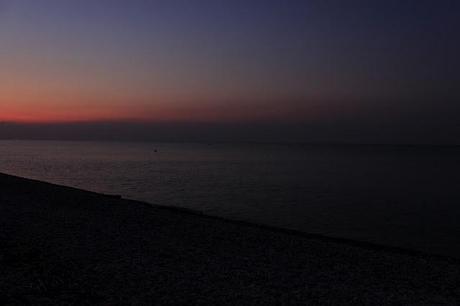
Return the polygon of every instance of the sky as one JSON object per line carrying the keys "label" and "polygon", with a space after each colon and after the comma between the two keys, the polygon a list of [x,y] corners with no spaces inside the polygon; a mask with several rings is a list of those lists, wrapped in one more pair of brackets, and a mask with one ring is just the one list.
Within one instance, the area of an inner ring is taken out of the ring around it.
{"label": "sky", "polygon": [[[460,144],[460,37],[460,2],[456,0],[355,1],[327,0],[231,0],[0,0],[0,137],[79,138],[92,133],[115,139],[122,134],[124,138],[156,140],[172,138],[181,140],[211,139],[294,141],[446,143]],[[56,127],[67,132],[55,134]]]}

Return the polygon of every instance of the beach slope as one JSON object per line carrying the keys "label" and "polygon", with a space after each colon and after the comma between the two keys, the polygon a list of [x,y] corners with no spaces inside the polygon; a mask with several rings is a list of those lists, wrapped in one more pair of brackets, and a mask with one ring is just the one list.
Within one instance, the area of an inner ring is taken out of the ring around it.
{"label": "beach slope", "polygon": [[278,304],[339,305],[451,305],[460,304],[460,264],[456,260],[402,252],[394,249],[293,233],[285,231],[224,220],[178,210],[162,208],[147,204],[11,176],[0,174],[0,304],[124,304],[189,304],[231,305],[254,304],[267,305]]}

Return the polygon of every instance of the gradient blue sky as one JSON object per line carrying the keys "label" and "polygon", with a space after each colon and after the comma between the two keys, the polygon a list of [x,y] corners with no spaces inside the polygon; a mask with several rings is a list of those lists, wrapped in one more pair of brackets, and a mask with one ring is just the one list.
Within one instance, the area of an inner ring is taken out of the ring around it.
{"label": "gradient blue sky", "polygon": [[458,112],[459,92],[459,55],[460,1],[413,1],[265,0],[240,1],[206,0],[130,1],[108,0],[0,0],[0,120],[27,122],[109,121],[152,122],[263,122],[316,124],[381,120],[386,122],[410,120],[411,116],[431,118],[434,113],[440,117]]}

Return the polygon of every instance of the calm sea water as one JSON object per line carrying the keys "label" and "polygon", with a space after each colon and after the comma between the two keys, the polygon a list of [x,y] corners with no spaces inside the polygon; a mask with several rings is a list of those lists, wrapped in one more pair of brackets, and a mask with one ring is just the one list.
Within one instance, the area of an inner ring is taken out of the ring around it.
{"label": "calm sea water", "polygon": [[157,204],[186,207],[211,214],[309,232],[381,243],[460,257],[460,148],[368,146],[329,146],[213,144],[121,143],[23,141],[0,141],[0,172],[111,194],[119,194],[126,198],[141,200]]}

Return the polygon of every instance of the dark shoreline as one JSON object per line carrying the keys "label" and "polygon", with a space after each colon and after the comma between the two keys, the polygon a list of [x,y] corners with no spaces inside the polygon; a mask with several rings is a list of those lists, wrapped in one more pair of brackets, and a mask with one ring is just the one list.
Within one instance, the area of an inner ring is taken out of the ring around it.
{"label": "dark shoreline", "polygon": [[396,304],[450,304],[460,302],[460,261],[456,259],[388,246],[305,233],[205,215],[191,210],[150,204],[12,176],[0,174],[0,267],[7,272],[0,276],[0,290],[3,294],[2,304],[68,303],[72,304],[179,303],[268,304],[286,303],[335,304]]}
{"label": "dark shoreline", "polygon": [[[179,213],[189,214],[203,218],[208,218],[243,226],[249,227],[296,236],[301,238],[319,240],[325,242],[340,244],[344,244],[349,246],[358,247],[370,250],[389,252],[404,255],[409,255],[424,258],[446,260],[456,262],[460,264],[460,258],[457,257],[440,254],[431,253],[419,250],[388,245],[340,237],[329,236],[321,234],[303,232],[299,230],[278,227],[265,224],[233,219],[212,215],[208,215],[200,211],[187,208],[152,204],[140,201],[130,200],[136,203],[149,205],[159,209],[163,209]],[[120,196],[114,195],[116,197],[122,199]],[[113,197],[113,195],[107,195],[105,196]]]}
{"label": "dark shoreline", "polygon": [[136,205],[143,205],[157,209],[169,211],[180,214],[196,216],[200,218],[207,218],[221,221],[222,222],[270,231],[282,233],[308,239],[315,239],[326,242],[342,244],[378,251],[393,252],[398,254],[415,256],[429,259],[434,258],[442,260],[454,261],[460,264],[460,258],[441,254],[436,254],[414,249],[393,246],[371,242],[340,237],[336,237],[320,234],[303,232],[299,230],[278,227],[265,224],[252,222],[248,221],[231,219],[224,217],[213,215],[208,215],[201,211],[183,207],[161,205],[142,201],[128,199],[124,198],[120,195],[99,193],[78,188],[60,185],[47,182],[0,173],[0,175],[4,175],[41,184],[46,184],[60,188],[64,188],[79,192],[87,193],[118,200],[128,201]]}

